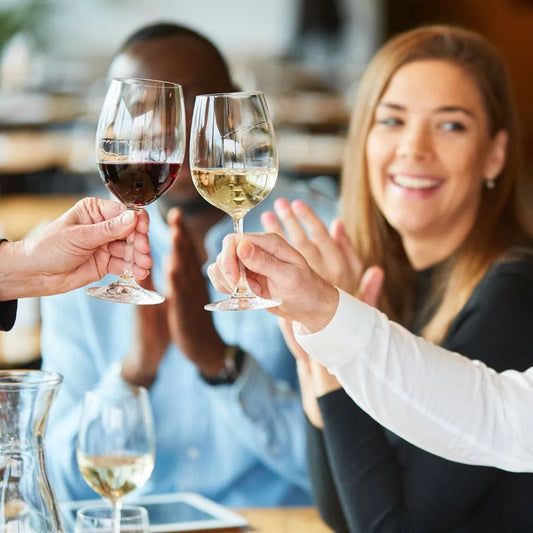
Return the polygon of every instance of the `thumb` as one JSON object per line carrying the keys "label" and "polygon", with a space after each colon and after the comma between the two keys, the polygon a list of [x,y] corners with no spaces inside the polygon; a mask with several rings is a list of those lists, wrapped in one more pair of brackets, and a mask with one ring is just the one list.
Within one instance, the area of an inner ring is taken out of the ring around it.
{"label": "thumb", "polygon": [[83,243],[84,247],[92,248],[96,248],[112,241],[116,240],[123,239],[132,233],[135,229],[137,219],[137,215],[133,210],[129,209],[118,216],[109,219],[99,223],[86,225],[80,228],[81,231],[80,242],[83,237]]}
{"label": "thumb", "polygon": [[379,297],[384,281],[384,273],[383,269],[377,266],[372,266],[365,271],[362,277],[359,288],[359,298],[364,302],[372,306],[376,306],[378,302]]}
{"label": "thumb", "polygon": [[275,282],[279,277],[283,275],[289,265],[285,262],[280,260],[273,254],[259,246],[255,245],[248,241],[244,241],[237,246],[237,255],[247,269]]}

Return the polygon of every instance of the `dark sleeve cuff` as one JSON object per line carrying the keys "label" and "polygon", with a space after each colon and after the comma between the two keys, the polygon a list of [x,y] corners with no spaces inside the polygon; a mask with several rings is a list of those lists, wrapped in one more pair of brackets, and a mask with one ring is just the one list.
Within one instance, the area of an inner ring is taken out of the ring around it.
{"label": "dark sleeve cuff", "polygon": [[357,406],[353,400],[348,395],[344,389],[340,388],[318,397],[317,399],[321,412],[326,416],[336,418],[345,419],[345,413],[352,413]]}
{"label": "dark sleeve cuff", "polygon": [[[0,331],[7,331],[11,330],[15,322],[17,309],[17,300],[9,300],[11,301],[0,302]],[[4,238],[0,239],[0,243],[7,241],[7,239]]]}
{"label": "dark sleeve cuff", "polygon": [[9,331],[13,326],[15,322],[17,309],[17,300],[9,300],[11,301],[0,302],[0,331]]}

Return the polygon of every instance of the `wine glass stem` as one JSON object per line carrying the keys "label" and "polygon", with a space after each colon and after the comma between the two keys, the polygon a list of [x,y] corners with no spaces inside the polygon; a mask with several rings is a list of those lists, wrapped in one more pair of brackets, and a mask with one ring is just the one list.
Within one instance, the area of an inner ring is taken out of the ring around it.
{"label": "wine glass stem", "polygon": [[121,512],[122,504],[121,500],[114,500],[111,502],[112,508],[112,519],[113,533],[120,533],[121,527]]}
{"label": "wine glass stem", "polygon": [[[121,276],[121,281],[128,283],[134,283],[133,268],[133,256],[134,252],[135,230],[127,238],[124,258],[125,262],[124,270]],[[137,208],[127,207],[135,212],[140,210]]]}
{"label": "wine glass stem", "polygon": [[[253,295],[247,281],[245,267],[239,259],[239,279],[237,284],[232,294],[232,297],[238,297],[249,296]],[[243,239],[243,217],[237,218],[233,218],[235,238],[236,242],[236,248]]]}

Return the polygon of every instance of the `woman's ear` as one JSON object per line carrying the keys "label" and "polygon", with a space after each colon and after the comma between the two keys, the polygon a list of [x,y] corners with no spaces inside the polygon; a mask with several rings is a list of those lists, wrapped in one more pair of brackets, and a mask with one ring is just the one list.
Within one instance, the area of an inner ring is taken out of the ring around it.
{"label": "woman's ear", "polygon": [[483,178],[495,181],[504,167],[506,161],[508,140],[508,134],[506,130],[499,130],[491,141],[491,144],[484,169]]}

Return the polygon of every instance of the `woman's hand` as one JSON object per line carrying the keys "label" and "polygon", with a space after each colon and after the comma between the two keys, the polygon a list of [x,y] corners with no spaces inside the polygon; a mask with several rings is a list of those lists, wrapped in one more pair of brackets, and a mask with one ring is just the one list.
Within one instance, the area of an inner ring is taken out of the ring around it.
{"label": "woman's hand", "polygon": [[274,204],[275,214],[271,212],[263,213],[261,219],[263,226],[267,232],[271,232],[286,236],[289,242],[304,256],[311,267],[320,275],[331,283],[351,294],[356,294],[363,269],[363,265],[356,253],[345,231],[343,222],[338,218],[333,221],[329,231],[322,221],[307,204],[300,200],[296,200],[291,203],[284,199],[278,199]]}
{"label": "woman's hand", "polygon": [[[310,357],[297,342],[294,336],[292,323],[285,319],[280,319],[280,327],[289,348],[296,359],[301,392],[303,409],[310,422],[317,428],[323,428],[323,420],[317,400],[318,397],[340,389],[341,386],[336,377],[331,374],[324,366],[310,358]],[[376,307],[383,284],[384,278],[383,270],[378,267],[371,267],[364,272],[359,288],[358,295],[361,301]]]}

